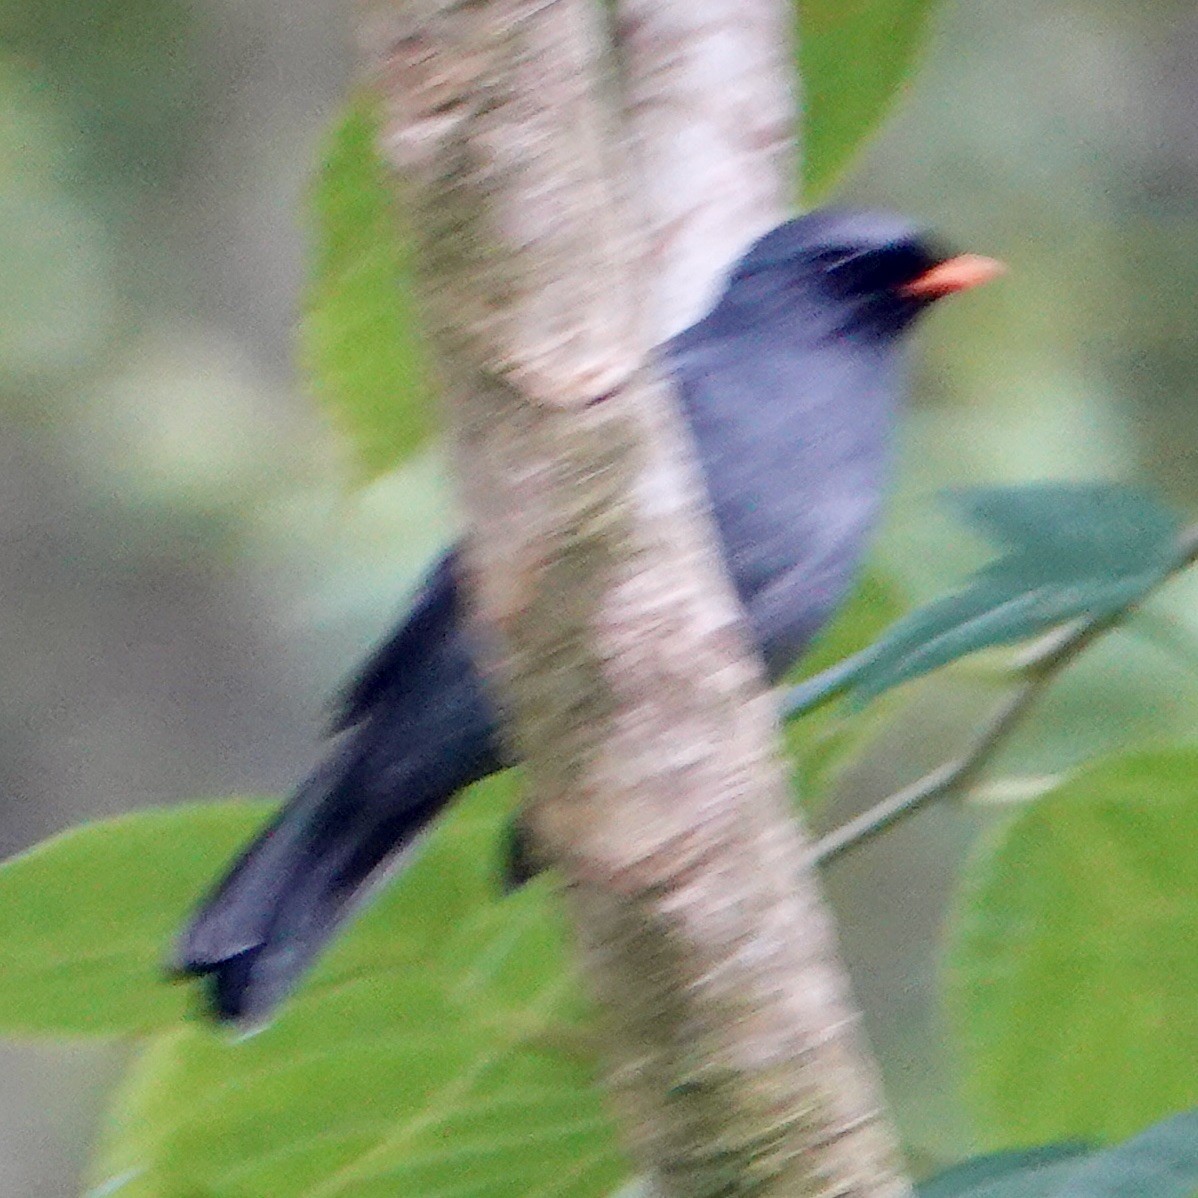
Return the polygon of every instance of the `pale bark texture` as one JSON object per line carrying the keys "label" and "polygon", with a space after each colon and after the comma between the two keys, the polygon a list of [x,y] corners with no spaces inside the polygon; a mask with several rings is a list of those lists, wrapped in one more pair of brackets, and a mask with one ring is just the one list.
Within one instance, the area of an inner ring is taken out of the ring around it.
{"label": "pale bark texture", "polygon": [[[604,11],[588,0],[373,0],[362,21],[363,43],[385,106],[384,150],[403,186],[419,245],[427,324],[440,364],[466,512],[474,617],[492,652],[489,664],[513,748],[525,762],[534,831],[565,878],[584,966],[606,1022],[609,1074],[631,1153],[660,1196],[907,1194],[825,911],[793,821],[776,748],[775,714],[736,599],[713,550],[714,536],[670,394],[647,366],[647,347],[678,314],[669,299],[650,300],[646,281],[674,252],[640,226],[660,222],[634,201],[638,152],[629,153]],[[780,197],[775,179],[746,223],[771,223]],[[713,255],[696,253],[677,278],[711,278]],[[668,102],[669,64],[636,86]],[[644,164],[655,158],[649,136],[638,151]]]}
{"label": "pale bark texture", "polygon": [[663,341],[700,318],[710,307],[725,269],[751,241],[790,215],[797,179],[795,80],[792,47],[793,6],[776,0],[616,0],[614,34],[621,72],[627,128],[633,140],[634,217],[645,221],[649,255],[640,285],[648,299],[647,324],[654,341]]}

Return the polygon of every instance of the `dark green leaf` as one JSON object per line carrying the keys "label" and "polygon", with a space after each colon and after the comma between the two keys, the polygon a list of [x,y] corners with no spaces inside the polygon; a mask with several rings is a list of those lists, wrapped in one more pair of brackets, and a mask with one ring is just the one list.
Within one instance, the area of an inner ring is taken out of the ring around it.
{"label": "dark green leaf", "polygon": [[834,0],[799,0],[799,64],[803,95],[803,125],[802,132],[804,195],[809,202],[820,200],[864,142],[872,134],[908,80],[925,40],[935,0],[868,0],[847,4]]}
{"label": "dark green leaf", "polygon": [[1041,1198],[1054,1192],[1053,1188],[1075,1168],[1079,1159],[1085,1157],[1090,1150],[1081,1144],[1062,1144],[1026,1150],[997,1153],[971,1159],[949,1169],[921,1183],[917,1188],[918,1198],[998,1198],[1008,1193],[1011,1198]]}
{"label": "dark green leaf", "polygon": [[498,832],[514,808],[510,776],[477,786],[440,825],[419,858],[347,933],[269,1028],[238,1039],[194,1025],[154,1041],[121,1094],[95,1172],[98,1189],[124,1178],[120,1198],[185,1198],[208,1193],[237,1198],[392,1197],[397,1194],[479,1195],[518,1198],[543,1191],[565,1198],[600,1198],[625,1176],[594,1075],[586,1011],[569,966],[565,932],[552,887],[535,883],[508,900],[499,897],[496,873]]}
{"label": "dark green leaf", "polygon": [[970,1160],[918,1186],[918,1198],[1189,1198],[1198,1192],[1198,1111],[1189,1111],[1161,1122],[1127,1142],[1096,1153],[1070,1144],[993,1155]]}
{"label": "dark green leaf", "polygon": [[1130,1134],[1171,1112],[1198,1104],[1198,951],[1198,748],[1132,754],[1094,764],[1025,808],[984,840],[968,866],[950,924],[946,971],[947,999],[959,1041],[968,1095],[988,1140],[997,1146],[1074,1138],[1103,1140]]}
{"label": "dark green leaf", "polygon": [[183,1019],[190,1001],[185,989],[166,980],[165,965],[173,937],[183,917],[270,809],[263,803],[227,802],[142,812],[72,829],[0,865],[0,1031],[5,1033],[106,1034],[136,1032],[169,1025]]}
{"label": "dark green leaf", "polygon": [[787,715],[799,714],[839,692],[851,689],[860,703],[975,651],[1022,640],[1078,617],[1100,619],[1133,604],[1161,582],[1178,562],[1178,519],[1154,497],[1119,485],[1060,483],[962,492],[952,497],[968,521],[1007,551],[975,575],[960,591],[918,609],[892,626],[877,643],[793,689],[786,704]]}
{"label": "dark green leaf", "polygon": [[377,123],[373,102],[363,94],[331,134],[313,197],[314,264],[300,329],[305,364],[338,429],[347,437],[364,476],[372,478],[394,467],[428,436],[431,425],[432,393],[429,361],[418,332],[410,259],[388,177],[374,146]]}
{"label": "dark green leaf", "polygon": [[1191,1110],[1167,1119],[1128,1141],[1091,1157],[1079,1165],[1059,1191],[1059,1198],[1190,1198],[1198,1192],[1198,1110]]}

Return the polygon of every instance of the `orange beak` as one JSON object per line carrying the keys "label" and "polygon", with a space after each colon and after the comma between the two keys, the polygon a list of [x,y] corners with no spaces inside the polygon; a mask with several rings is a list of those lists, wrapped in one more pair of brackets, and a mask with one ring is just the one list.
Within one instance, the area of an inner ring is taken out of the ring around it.
{"label": "orange beak", "polygon": [[1004,264],[994,259],[972,254],[963,254],[940,262],[912,281],[897,288],[897,293],[906,298],[924,301],[931,301],[978,286],[1004,273],[1006,269]]}

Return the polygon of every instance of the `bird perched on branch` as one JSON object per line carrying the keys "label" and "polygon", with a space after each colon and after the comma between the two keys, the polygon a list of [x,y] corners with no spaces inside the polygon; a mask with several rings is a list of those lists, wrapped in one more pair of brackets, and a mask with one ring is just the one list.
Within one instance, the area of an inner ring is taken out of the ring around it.
{"label": "bird perched on branch", "polygon": [[[712,312],[659,349],[693,437],[726,562],[772,681],[778,681],[847,594],[881,505],[902,383],[905,333],[932,301],[983,282],[1000,269],[991,259],[943,254],[902,218],[873,213],[818,211],[784,223],[758,240],[734,267]],[[398,864],[457,791],[505,766],[494,713],[474,662],[470,632],[459,613],[459,557],[451,550],[433,569],[405,619],[343,694],[329,753],[200,906],[178,942],[176,967],[187,975],[208,975],[211,1007],[222,1020],[261,1020],[286,996],[373,883]]]}

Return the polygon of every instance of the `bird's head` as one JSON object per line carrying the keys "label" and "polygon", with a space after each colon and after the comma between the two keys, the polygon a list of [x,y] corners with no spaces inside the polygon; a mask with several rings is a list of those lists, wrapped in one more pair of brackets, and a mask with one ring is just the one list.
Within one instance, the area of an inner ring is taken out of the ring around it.
{"label": "bird's head", "polygon": [[897,335],[936,299],[979,285],[1003,271],[999,261],[970,254],[958,255],[943,250],[906,219],[886,213],[829,209],[816,211],[781,224],[756,242],[733,269],[726,297],[759,304],[763,301],[810,306],[836,314],[835,326],[842,332],[858,332],[879,336]]}

